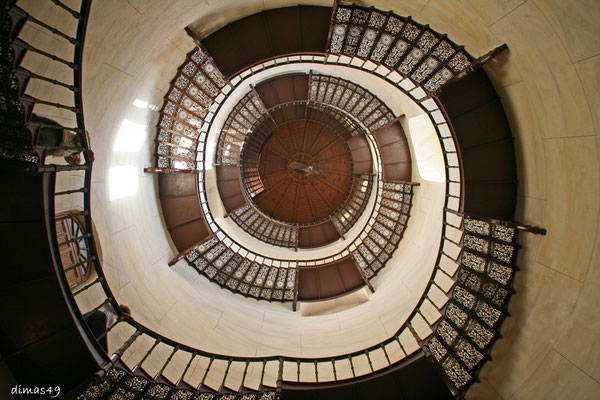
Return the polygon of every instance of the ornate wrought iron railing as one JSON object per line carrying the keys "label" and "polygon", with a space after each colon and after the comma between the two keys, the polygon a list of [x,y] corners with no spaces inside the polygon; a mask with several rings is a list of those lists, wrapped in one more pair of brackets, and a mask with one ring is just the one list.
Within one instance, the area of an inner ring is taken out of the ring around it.
{"label": "ornate wrought iron railing", "polygon": [[[205,377],[220,369],[217,364],[242,367],[246,370],[260,370],[260,384],[255,388],[264,390],[270,387],[274,388],[284,380],[299,382],[313,382],[348,379],[367,375],[393,364],[420,350],[419,342],[428,338],[432,331],[430,325],[441,316],[429,317],[437,303],[433,303],[435,296],[431,291],[444,284],[433,281],[428,286],[417,307],[398,331],[390,338],[380,343],[352,353],[323,358],[302,358],[281,356],[259,357],[248,358],[214,354],[189,347],[171,340],[143,326],[123,313],[108,290],[108,297],[97,308],[107,303],[113,304],[119,314],[118,323],[130,325],[135,328],[135,332],[112,357],[113,365],[118,363],[124,350],[137,341],[140,336],[146,336],[156,343],[166,344],[175,351],[189,353],[191,358],[200,357],[206,361]],[[223,393],[233,388],[239,393],[244,391],[244,377],[240,383],[227,374],[231,368],[224,368],[221,387],[212,389]],[[156,350],[154,345],[147,350],[141,362],[127,368],[143,375],[142,363]],[[184,370],[177,386],[168,384],[170,392],[186,387],[185,382],[187,370]],[[154,381],[146,386],[147,390],[166,381],[165,377],[155,377]],[[196,389],[209,390],[204,379]],[[458,208],[460,202],[454,204],[450,198],[445,205]],[[117,391],[120,386],[107,384],[105,380],[104,384]],[[450,242],[444,241],[444,251],[451,252],[447,247]],[[448,125],[444,122],[435,126],[440,130],[440,125]],[[110,372],[122,376],[130,376],[117,372]],[[301,56],[295,62],[304,62]],[[447,168],[460,168],[458,164]],[[439,109],[435,108],[428,113],[434,113]],[[165,367],[171,359],[166,358]],[[451,229],[448,223],[444,230]],[[128,370],[121,365],[118,369]],[[286,63],[292,61],[286,56]],[[436,272],[443,267],[437,266]],[[416,90],[413,95],[420,93]],[[449,236],[447,231],[444,237]],[[443,265],[447,267],[446,261]]]}
{"label": "ornate wrought iron railing", "polygon": [[[121,309],[107,282],[100,263],[92,228],[90,191],[92,154],[85,132],[81,92],[81,60],[90,1],[83,0],[79,12],[56,0],[56,7],[71,14],[77,26],[76,38],[66,37],[62,32],[16,8],[10,1],[6,10],[12,19],[10,27],[2,32],[12,49],[12,68],[3,70],[10,89],[4,93],[3,112],[18,109],[23,121],[14,120],[14,126],[27,127],[33,136],[45,126],[32,123],[28,117],[37,106],[47,106],[75,113],[76,127],[64,128],[78,135],[85,160],[83,165],[43,164],[39,156],[35,170],[48,175],[45,202],[49,240],[62,290],[78,328],[100,368],[98,375],[101,381],[83,394],[82,398],[108,398],[112,393],[141,398],[188,398],[202,391],[201,398],[274,398],[282,381],[317,382],[367,376],[397,362],[423,348],[440,367],[457,395],[475,381],[482,362],[489,357],[489,349],[498,336],[499,325],[506,314],[506,307],[516,269],[517,230],[533,230],[528,227],[509,222],[495,221],[463,214],[461,162],[453,131],[440,103],[410,79],[416,71],[412,70],[404,76],[382,64],[359,62],[345,55],[292,55],[266,61],[259,66],[264,69],[284,64],[314,62],[335,64],[369,71],[393,84],[413,99],[427,113],[438,133],[446,165],[446,198],[440,247],[437,261],[428,285],[414,310],[396,333],[384,341],[352,353],[323,358],[301,358],[276,355],[265,357],[240,357],[216,354],[187,346],[156,333],[133,319]],[[93,264],[97,278],[71,294],[61,263],[55,227],[55,208],[64,195],[80,207],[86,230],[90,233],[89,258],[82,261]],[[91,313],[111,304],[118,318],[102,336],[108,335],[117,325],[125,324],[134,331],[111,356],[104,352],[88,327],[75,299],[100,287],[100,297]],[[73,60],[65,60],[18,39],[18,25],[27,21],[39,25],[73,44]],[[20,64],[26,52],[34,52],[73,69],[73,84],[58,81],[34,71],[25,71]],[[67,89],[73,94],[74,107],[25,95],[26,78],[43,80]],[[84,170],[83,185],[59,192],[55,191],[55,178],[66,171]],[[144,364],[160,343],[169,346],[171,350],[154,377],[144,371]],[[177,352],[189,354],[189,360],[177,381],[171,382],[162,374]],[[122,358],[125,351],[142,342],[141,337],[149,337],[154,344],[147,349],[137,348],[145,355],[134,365],[126,365]],[[207,362],[202,380],[195,388],[186,383],[192,361],[199,358]],[[204,156],[209,125],[215,112],[208,111],[202,130],[194,142]],[[248,370],[260,371],[253,391],[247,388]],[[214,232],[222,240],[226,237],[213,220],[208,220]],[[203,209],[210,217],[203,184],[202,180],[201,196]],[[206,379],[209,374],[221,384],[211,388]],[[418,43],[425,34],[415,36],[412,43]],[[361,32],[368,32],[364,26],[355,24]],[[343,38],[340,49],[350,44]],[[383,38],[384,32],[380,30],[376,36]],[[176,164],[164,168],[178,168]],[[18,73],[22,80],[15,81]],[[244,373],[233,375],[234,370]],[[23,102],[21,108],[15,101]],[[1,49],[6,53],[10,47]]]}

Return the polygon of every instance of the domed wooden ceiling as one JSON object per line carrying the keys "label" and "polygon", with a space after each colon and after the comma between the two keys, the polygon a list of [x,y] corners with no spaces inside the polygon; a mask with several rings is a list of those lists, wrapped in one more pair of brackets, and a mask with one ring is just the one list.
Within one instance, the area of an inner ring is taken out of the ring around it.
{"label": "domed wooden ceiling", "polygon": [[259,174],[265,190],[254,198],[254,202],[264,213],[278,220],[294,223],[315,223],[328,217],[337,209],[347,195],[352,180],[352,162],[348,147],[343,140],[330,129],[316,122],[299,120],[287,122],[280,125],[266,142],[260,153],[259,162]]}

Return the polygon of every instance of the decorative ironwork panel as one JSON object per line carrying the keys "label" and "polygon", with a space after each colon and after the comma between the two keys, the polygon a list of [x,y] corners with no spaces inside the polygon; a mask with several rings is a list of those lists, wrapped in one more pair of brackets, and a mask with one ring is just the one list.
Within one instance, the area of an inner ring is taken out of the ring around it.
{"label": "decorative ironwork panel", "polygon": [[390,122],[395,118],[392,110],[388,107],[369,91],[346,80],[335,77],[312,74],[309,89],[309,100],[314,102],[327,104],[342,109],[351,115],[363,124],[372,132]]}
{"label": "decorative ironwork panel", "polygon": [[340,54],[352,57],[356,56],[391,68],[420,85],[427,91],[432,92],[438,89],[450,79],[468,67],[473,60],[471,56],[440,34],[425,26],[419,24],[411,19],[391,13],[385,14],[378,10],[362,8],[354,5],[350,6],[339,5],[331,27],[331,40],[327,51],[332,54]]}
{"label": "decorative ironwork panel", "polygon": [[[185,257],[189,264],[212,281],[231,291],[259,299],[283,301],[293,300],[293,291],[295,284],[296,270],[255,263],[245,258],[218,240],[216,236],[212,236],[187,253]],[[285,289],[290,289],[292,293],[290,297]],[[237,211],[243,215],[247,209]]]}
{"label": "decorative ironwork panel", "polygon": [[152,400],[233,400],[237,399],[248,400],[276,400],[277,394],[275,390],[270,390],[239,394],[232,393],[222,394],[207,392],[203,392],[196,389],[180,388],[171,384],[164,383],[160,383],[141,377],[132,375],[131,372],[127,372],[115,367],[109,370],[101,381],[93,383],[76,398],[80,400],[119,399],[135,399],[140,398]]}
{"label": "decorative ironwork panel", "polygon": [[253,207],[247,204],[242,207],[234,211],[231,215],[232,220],[240,227],[252,236],[265,242],[276,246],[293,248],[296,246],[297,226],[295,225],[273,220],[265,216]]}
{"label": "decorative ironwork panel", "polygon": [[376,222],[367,232],[367,237],[352,254],[357,264],[367,278],[374,276],[385,264],[391,258],[401,239],[408,220],[411,206],[413,185],[408,183],[385,181],[383,187],[381,205],[375,218]]}
{"label": "decorative ironwork panel", "polygon": [[239,165],[242,148],[247,135],[258,122],[267,115],[267,111],[262,103],[254,91],[250,91],[238,102],[228,117],[223,127],[217,143],[216,163],[220,164]]}
{"label": "decorative ironwork panel", "polygon": [[505,222],[464,215],[463,222],[465,233],[463,237],[459,268],[455,275],[456,282],[451,293],[452,298],[443,311],[443,317],[436,327],[436,335],[429,338],[427,347],[433,357],[440,365],[458,390],[467,387],[477,373],[477,369],[484,360],[491,344],[498,335],[500,322],[507,312],[505,307],[513,290],[509,286],[517,268],[512,264],[518,248],[516,229]]}
{"label": "decorative ironwork panel", "polygon": [[344,203],[332,217],[333,222],[340,233],[344,234],[349,231],[351,227],[355,224],[362,214],[368,202],[371,192],[373,184],[373,177],[369,175],[357,175],[353,181],[349,196]]}
{"label": "decorative ironwork panel", "polygon": [[195,49],[189,53],[172,82],[161,111],[161,118],[158,125],[156,157],[158,168],[166,168],[188,170],[196,170],[196,154],[198,143],[198,139],[204,120],[213,101],[227,83],[225,79],[206,52],[200,49]]}

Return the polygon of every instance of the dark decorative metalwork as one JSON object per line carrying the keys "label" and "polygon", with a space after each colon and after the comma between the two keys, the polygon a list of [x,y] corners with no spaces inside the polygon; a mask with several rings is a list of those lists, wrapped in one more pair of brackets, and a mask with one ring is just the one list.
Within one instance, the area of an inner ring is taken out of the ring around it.
{"label": "dark decorative metalwork", "polygon": [[354,260],[367,278],[375,276],[392,256],[400,241],[409,218],[412,198],[412,192],[414,185],[410,183],[385,181],[383,185],[381,204],[378,211],[375,224],[369,230],[365,239],[353,253]]}
{"label": "dark decorative metalwork", "polygon": [[[518,247],[516,231],[508,229],[512,225],[480,219],[492,223],[489,233],[466,227],[466,243],[473,243],[473,248],[466,247],[464,238],[459,245],[462,251],[458,259],[458,274],[451,276],[458,281],[448,291],[451,297],[445,305],[440,307],[441,318],[431,326],[434,332],[420,343],[433,357],[457,389],[464,390],[476,378],[481,362],[489,357],[489,349],[498,335],[501,320],[506,314],[506,303],[511,293],[510,285],[516,270],[514,263]],[[267,362],[280,362],[279,381],[283,375],[283,362],[301,363],[300,359],[281,357],[243,358],[211,354],[185,346],[160,336],[124,315],[106,283],[99,261],[93,260],[99,277],[93,284],[100,283],[107,297],[104,303],[112,303],[121,320],[137,328],[136,333],[115,354],[110,363],[103,363],[99,376],[105,376],[85,392],[80,398],[142,398],[203,399],[216,398],[273,399],[279,395],[274,390],[258,393],[219,394],[194,391],[159,382],[159,377],[148,379],[139,366],[161,340],[175,348],[183,347],[192,354],[192,360],[198,354],[210,359],[209,368],[213,360],[244,362],[262,363],[264,369]],[[188,261],[201,272],[239,292],[277,299],[279,294],[287,300],[294,299],[297,277],[296,270],[263,265],[241,257],[214,236],[187,254]],[[384,35],[391,34],[390,46],[399,37],[407,40],[414,47],[415,43],[441,60],[451,60],[440,71],[459,70],[464,61],[458,48],[452,46],[445,52],[436,50],[448,42],[439,39],[436,47],[430,47],[426,29],[408,19],[397,18],[390,13],[384,15],[376,10],[356,10],[340,7],[334,16],[339,19],[334,23],[360,29],[366,36],[366,26],[378,32],[369,51],[373,54]],[[412,187],[404,184],[401,197],[396,186],[384,188],[384,196],[381,201],[381,211],[372,230],[354,255],[368,259],[375,273],[383,265],[382,256],[389,255],[402,236],[408,216]],[[181,103],[185,96],[199,106],[205,98],[200,94],[200,89],[211,95],[223,82],[206,63],[209,59],[195,53],[195,65],[187,68],[182,79],[174,83],[176,90],[169,93],[169,99],[179,104],[177,108],[165,107],[166,132],[181,125],[178,135],[197,131],[191,124],[190,115],[199,111],[193,103]],[[132,373],[113,367],[125,350],[143,332],[157,341]],[[423,316],[419,308],[426,297],[427,292],[409,318],[409,323],[398,330],[394,336],[368,349],[326,360],[314,359],[315,369],[319,363],[332,361],[335,375],[335,360],[349,361],[353,376],[357,376],[352,359],[364,354],[370,360],[369,352],[376,351],[397,342],[406,355],[399,337],[407,326],[415,339],[420,340],[410,322],[416,315]],[[89,191],[84,192],[86,225],[91,226]],[[366,107],[353,95],[346,98],[349,108]],[[353,42],[341,37],[340,48],[355,51]],[[323,99],[335,98],[337,91],[328,87],[323,93]],[[409,54],[406,48],[395,63],[401,65]],[[87,171],[85,188],[89,189],[92,177]],[[79,112],[77,125],[83,128],[83,117]],[[84,22],[87,14],[84,3],[81,14]],[[95,256],[94,240],[90,240],[91,252]],[[447,272],[437,265],[435,274]],[[78,89],[81,85],[80,76],[74,84]],[[432,279],[426,291],[437,284]],[[383,51],[381,59],[385,58],[391,50]],[[76,310],[73,298],[66,298]],[[479,248],[487,248],[488,252],[479,252]],[[171,154],[167,158],[175,160],[176,155]],[[89,144],[84,140],[84,147],[89,149]],[[78,39],[82,37],[78,28]],[[80,99],[77,108],[81,109]]]}
{"label": "dark decorative metalwork", "polygon": [[297,276],[295,269],[291,267],[279,267],[257,263],[244,258],[218,240],[216,236],[212,236],[188,252],[185,257],[189,265],[208,278],[223,287],[240,294],[262,300],[273,301],[293,301],[295,282]]}
{"label": "dark decorative metalwork", "polygon": [[[496,221],[465,215],[463,219],[463,227],[464,231],[459,268],[455,274],[456,282],[452,290],[452,296],[445,308],[441,321],[435,325],[435,334],[427,342],[427,349],[458,391],[463,390],[477,377],[479,365],[488,357],[491,344],[498,338],[501,320],[507,315],[506,305],[512,292],[511,283],[517,267],[512,263],[518,249],[516,228],[503,221]],[[442,342],[437,338],[444,338]]]}
{"label": "dark decorative metalwork", "polygon": [[160,119],[157,127],[156,152],[156,162],[158,168],[185,170],[196,170],[196,151],[204,122],[204,118],[208,115],[208,111],[215,98],[227,82],[206,52],[202,48],[197,48],[189,52],[184,63],[171,83],[169,91],[165,97]]}
{"label": "dark decorative metalwork", "polygon": [[351,115],[367,127],[368,130],[372,132],[394,120],[395,117],[391,109],[387,106],[369,91],[349,81],[336,77],[312,74],[309,84],[309,99],[311,102],[322,103],[335,107],[346,112]]}
{"label": "dark decorative metalwork", "polygon": [[473,58],[459,47],[442,35],[414,21],[409,17],[403,17],[392,13],[384,14],[379,10],[352,5],[338,5],[332,23],[328,53],[360,58],[384,65],[410,79],[430,93],[434,92],[458,74],[466,70],[473,63]]}
{"label": "dark decorative metalwork", "polygon": [[77,397],[78,400],[98,400],[106,398],[111,399],[131,399],[142,398],[152,400],[230,400],[238,399],[251,400],[274,400],[280,398],[277,390],[271,389],[241,394],[223,394],[177,387],[176,385],[156,382],[151,379],[140,376],[135,376],[130,372],[117,368],[113,368],[108,371],[103,379],[90,385],[82,394]]}
{"label": "dark decorative metalwork", "polygon": [[230,216],[236,223],[239,226],[251,235],[266,242],[277,246],[294,248],[296,246],[297,230],[297,226],[293,224],[288,224],[270,219],[265,216],[249,204],[247,204],[242,207],[234,211]]}

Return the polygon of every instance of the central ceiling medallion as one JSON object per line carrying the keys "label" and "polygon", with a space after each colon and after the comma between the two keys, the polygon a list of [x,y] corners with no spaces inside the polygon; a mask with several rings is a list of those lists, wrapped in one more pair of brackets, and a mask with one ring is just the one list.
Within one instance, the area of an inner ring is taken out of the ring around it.
{"label": "central ceiling medallion", "polygon": [[278,220],[291,223],[312,224],[327,218],[339,207],[347,195],[352,179],[352,162],[349,150],[344,140],[329,128],[314,121],[298,120],[279,124],[263,146],[259,156],[258,173],[265,189],[252,200],[267,215]]}

